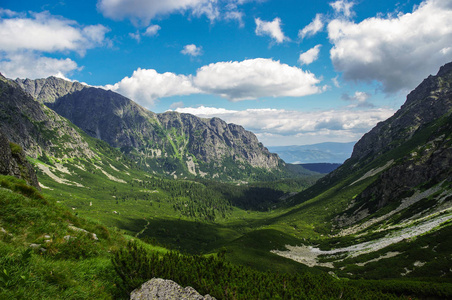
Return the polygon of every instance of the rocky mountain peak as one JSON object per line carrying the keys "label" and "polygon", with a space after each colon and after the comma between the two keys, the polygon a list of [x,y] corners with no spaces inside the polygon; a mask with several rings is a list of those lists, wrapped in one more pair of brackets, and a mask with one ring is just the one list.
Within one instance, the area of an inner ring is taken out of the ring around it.
{"label": "rocky mountain peak", "polygon": [[88,86],[82,84],[78,82],[73,82],[52,76],[47,78],[33,80],[29,79],[16,79],[15,82],[23,89],[28,93],[34,97],[38,102],[43,103],[54,103],[56,99],[57,99],[71,93],[81,90]]}
{"label": "rocky mountain peak", "polygon": [[[21,146],[27,155],[36,158],[44,154],[54,156],[59,158],[80,157],[93,157],[94,154],[72,124],[44,105],[39,103],[28,93],[23,90],[17,82],[0,76],[0,127],[8,140]],[[63,136],[64,142],[59,141]]]}

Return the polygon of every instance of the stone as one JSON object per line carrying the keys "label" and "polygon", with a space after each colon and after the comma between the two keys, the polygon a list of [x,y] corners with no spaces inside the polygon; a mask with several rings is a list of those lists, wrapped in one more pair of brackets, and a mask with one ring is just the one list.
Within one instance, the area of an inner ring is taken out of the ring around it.
{"label": "stone", "polygon": [[154,278],[144,283],[140,288],[134,290],[131,294],[130,299],[133,300],[168,300],[172,299],[189,300],[212,300],[217,299],[208,295],[208,294],[204,296],[200,295],[196,290],[191,287],[183,288],[172,280],[167,280],[158,278]]}

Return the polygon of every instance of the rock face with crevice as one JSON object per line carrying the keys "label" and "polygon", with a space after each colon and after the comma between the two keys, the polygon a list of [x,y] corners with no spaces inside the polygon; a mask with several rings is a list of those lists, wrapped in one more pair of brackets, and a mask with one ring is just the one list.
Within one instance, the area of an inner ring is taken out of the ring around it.
{"label": "rock face with crevice", "polygon": [[9,141],[0,129],[0,175],[10,175],[25,180],[28,184],[40,189],[38,180],[31,164],[27,161],[25,153],[19,145],[9,142]]}
{"label": "rock face with crevice", "polygon": [[200,295],[196,290],[191,287],[182,288],[182,287],[173,281],[157,278],[153,278],[145,283],[139,288],[133,291],[130,296],[130,300],[176,300],[174,299],[183,300],[212,300],[217,299],[208,295],[208,294],[204,296]]}

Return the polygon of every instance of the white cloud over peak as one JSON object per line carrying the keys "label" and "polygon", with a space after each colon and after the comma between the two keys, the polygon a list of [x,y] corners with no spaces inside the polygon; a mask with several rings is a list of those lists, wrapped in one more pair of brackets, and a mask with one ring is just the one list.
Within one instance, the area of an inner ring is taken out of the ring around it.
{"label": "white cloud over peak", "polygon": [[313,36],[324,28],[324,24],[322,20],[322,14],[316,14],[316,16],[313,21],[301,30],[300,29],[298,35],[300,39],[305,39],[303,38]]}
{"label": "white cloud over peak", "polygon": [[123,78],[120,82],[110,85],[105,86],[106,89],[112,90],[132,99],[140,104],[144,106],[153,106],[157,99],[167,97],[178,95],[185,95],[203,93],[192,85],[191,76],[179,75],[168,72],[161,74],[152,69],[143,69],[139,68],[133,72],[132,76]]}
{"label": "white cloud over peak", "polygon": [[275,42],[279,44],[290,40],[288,37],[286,37],[282,31],[281,26],[281,20],[280,18],[276,18],[272,21],[271,22],[263,21],[259,18],[255,18],[256,27],[255,31],[256,35],[260,36],[264,36],[266,35],[271,37]]}
{"label": "white cloud over peak", "polygon": [[185,45],[182,51],[181,52],[182,54],[187,55],[194,57],[202,55],[202,48],[201,46],[199,47],[193,44],[188,44],[190,45]]}
{"label": "white cloud over peak", "polygon": [[318,59],[321,45],[319,44],[305,52],[301,53],[298,60],[301,65],[308,65],[317,60]]}
{"label": "white cloud over peak", "polygon": [[236,101],[260,98],[261,97],[299,97],[319,93],[323,90],[316,85],[321,82],[311,73],[303,70],[299,68],[290,66],[271,59],[258,58],[241,61],[213,63],[199,68],[193,80],[195,86],[207,93],[219,95],[232,101]]}
{"label": "white cloud over peak", "polygon": [[191,107],[175,109],[181,113],[190,113],[204,118],[215,117],[219,117],[227,122],[241,125],[247,129],[253,131],[265,145],[269,145],[308,144],[327,141],[348,142],[357,140],[379,122],[388,118],[395,112],[390,109],[377,108],[364,110],[353,110],[347,109],[307,112],[278,109],[249,109],[240,111],[227,109],[201,106],[196,108]]}
{"label": "white cloud over peak", "polygon": [[271,59],[258,58],[241,61],[212,63],[198,69],[196,75],[180,75],[168,72],[161,74],[152,69],[137,69],[130,77],[126,77],[116,84],[104,86],[110,89],[122,94],[147,107],[152,106],[157,99],[179,95],[200,94],[208,94],[217,95],[232,101],[250,100],[265,97],[300,97],[323,92],[323,87],[319,87],[320,79],[316,78],[314,74],[296,67],[290,66]]}
{"label": "white cloud over peak", "polygon": [[352,1],[344,0],[338,0],[334,2],[329,3],[331,4],[330,5],[334,10],[336,14],[345,16],[345,17],[349,18],[353,16],[354,14],[353,10],[352,12],[352,7],[356,4]]}
{"label": "white cloud over peak", "polygon": [[366,19],[359,23],[341,19],[334,19],[328,25],[329,40],[334,45],[330,52],[330,56],[334,66],[337,71],[343,72],[343,78],[348,80],[372,82],[377,80],[381,85],[383,90],[388,93],[397,92],[401,90],[411,90],[424,78],[430,74],[436,73],[440,66],[452,60],[452,52],[450,48],[452,44],[452,0],[427,0],[414,8],[413,13],[400,14],[396,16],[389,15],[385,17],[380,15],[376,17]]}

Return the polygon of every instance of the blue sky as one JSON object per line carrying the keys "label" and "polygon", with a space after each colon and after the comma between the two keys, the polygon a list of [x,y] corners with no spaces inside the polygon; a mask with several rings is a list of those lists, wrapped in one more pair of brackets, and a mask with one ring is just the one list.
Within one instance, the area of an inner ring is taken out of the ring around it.
{"label": "blue sky", "polygon": [[299,145],[330,141],[337,142],[356,141],[376,124],[392,115],[405,101],[406,94],[430,74],[435,74],[440,66],[452,60],[452,0],[402,0],[398,1],[342,0],[318,1],[289,0],[177,0],[20,1],[3,0],[0,5],[0,72],[10,78],[41,78],[53,75],[113,90],[126,96],[154,112],[173,110],[195,114],[202,117],[218,116],[228,122],[239,124],[254,132],[265,145]]}

